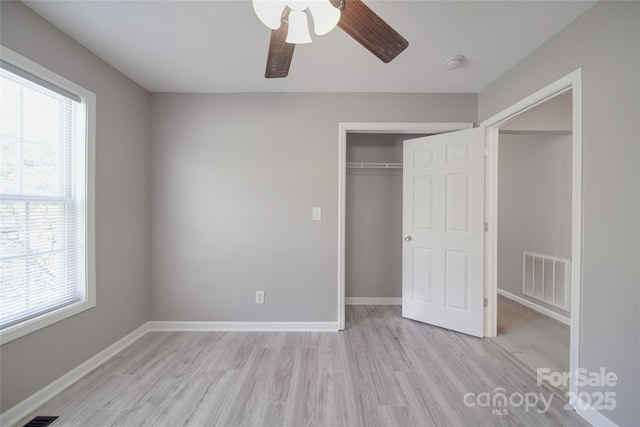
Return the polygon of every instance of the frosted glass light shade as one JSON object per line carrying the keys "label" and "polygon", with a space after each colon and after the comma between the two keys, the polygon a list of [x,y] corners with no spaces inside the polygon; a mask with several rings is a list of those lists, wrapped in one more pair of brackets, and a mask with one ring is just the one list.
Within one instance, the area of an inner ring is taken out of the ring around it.
{"label": "frosted glass light shade", "polygon": [[309,8],[313,18],[315,34],[320,35],[328,34],[338,23],[340,19],[341,13],[339,9],[333,6],[329,0],[309,0]]}
{"label": "frosted glass light shade", "polygon": [[312,0],[288,0],[287,2],[286,0],[286,4],[291,10],[298,11],[302,11],[308,8],[309,8],[309,4]]}
{"label": "frosted glass light shade", "polygon": [[289,12],[288,21],[288,33],[285,41],[288,43],[299,44],[304,44],[312,42],[309,32],[307,15],[305,12],[293,10]]}
{"label": "frosted glass light shade", "polygon": [[273,30],[280,28],[282,21],[282,15],[287,7],[291,10],[288,16],[289,28],[286,41],[290,43],[294,43],[298,44],[311,42],[308,27],[308,18],[305,11],[308,9],[313,21],[315,34],[320,35],[328,34],[338,23],[341,15],[340,9],[335,7],[329,0],[253,0],[252,4],[255,12],[259,19],[269,28]]}
{"label": "frosted glass light shade", "polygon": [[253,0],[253,7],[256,14],[263,24],[273,30],[278,29],[281,25],[282,14],[287,4],[285,0]]}

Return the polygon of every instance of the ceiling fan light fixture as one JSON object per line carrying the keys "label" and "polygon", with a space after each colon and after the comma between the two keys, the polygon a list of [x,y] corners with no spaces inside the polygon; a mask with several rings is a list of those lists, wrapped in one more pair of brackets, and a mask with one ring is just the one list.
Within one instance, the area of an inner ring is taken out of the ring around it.
{"label": "ceiling fan light fixture", "polygon": [[[409,42],[372,10],[361,0],[287,0],[282,15],[282,25],[277,29],[273,29],[271,33],[265,71],[265,78],[282,78],[288,75],[295,47],[299,43],[311,43],[311,38],[309,34],[308,14],[314,19],[314,31],[318,34],[324,34],[337,24],[346,33],[386,64],[395,58],[408,47]],[[252,0],[256,2],[269,0]]]}
{"label": "ceiling fan light fixture", "polygon": [[311,0],[309,7],[313,19],[315,35],[325,35],[337,26],[341,16],[340,10],[333,5],[329,0]]}
{"label": "ceiling fan light fixture", "polygon": [[312,41],[309,33],[308,20],[307,14],[303,11],[290,10],[288,17],[288,31],[286,39],[286,43],[301,44],[311,43]]}
{"label": "ceiling fan light fixture", "polygon": [[283,0],[254,0],[252,1],[254,11],[262,23],[272,30],[280,28],[282,21],[282,15],[287,4],[287,2]]}

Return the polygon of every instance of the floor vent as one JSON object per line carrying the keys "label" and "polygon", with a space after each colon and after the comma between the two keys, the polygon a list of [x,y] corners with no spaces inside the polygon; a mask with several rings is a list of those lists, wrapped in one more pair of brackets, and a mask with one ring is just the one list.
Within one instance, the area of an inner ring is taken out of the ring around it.
{"label": "floor vent", "polygon": [[570,306],[570,261],[566,259],[529,252],[524,252],[523,263],[523,292],[524,294],[569,312]]}
{"label": "floor vent", "polygon": [[37,416],[22,427],[44,427],[48,426],[54,422],[60,417],[57,416]]}

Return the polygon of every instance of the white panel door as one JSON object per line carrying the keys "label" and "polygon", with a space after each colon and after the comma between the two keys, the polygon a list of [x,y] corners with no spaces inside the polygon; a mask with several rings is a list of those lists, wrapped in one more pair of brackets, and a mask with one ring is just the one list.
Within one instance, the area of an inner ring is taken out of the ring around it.
{"label": "white panel door", "polygon": [[403,186],[403,272],[402,313],[404,317],[472,335],[483,337],[483,296],[484,190],[484,129],[478,128],[404,141]]}

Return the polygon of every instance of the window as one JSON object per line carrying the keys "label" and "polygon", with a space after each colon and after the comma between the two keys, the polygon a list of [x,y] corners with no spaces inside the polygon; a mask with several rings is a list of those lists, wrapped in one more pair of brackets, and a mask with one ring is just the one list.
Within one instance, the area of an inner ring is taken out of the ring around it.
{"label": "window", "polygon": [[88,131],[95,101],[93,94],[8,50],[3,47],[0,74],[1,93],[0,116],[0,335],[3,343],[95,306],[95,290],[93,260],[92,176],[93,132]]}

